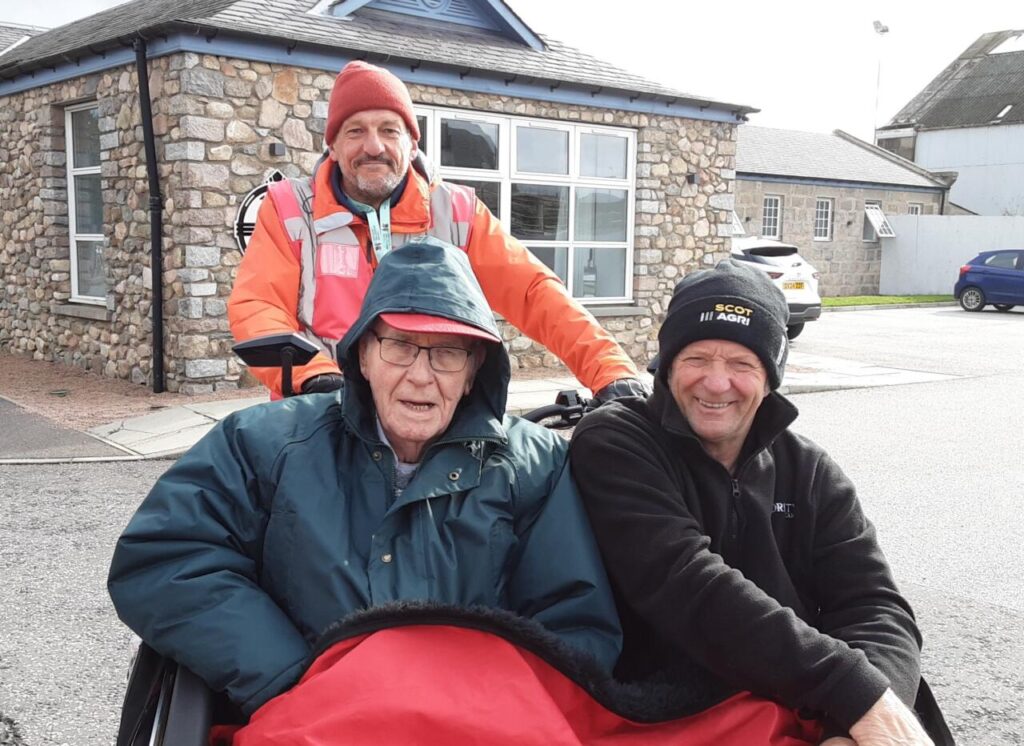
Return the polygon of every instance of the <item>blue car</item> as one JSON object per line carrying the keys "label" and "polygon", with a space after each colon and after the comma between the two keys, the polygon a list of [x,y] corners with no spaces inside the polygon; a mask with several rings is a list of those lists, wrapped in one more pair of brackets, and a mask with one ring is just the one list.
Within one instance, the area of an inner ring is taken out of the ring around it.
{"label": "blue car", "polygon": [[981,311],[986,304],[991,304],[999,311],[1008,311],[1018,304],[1024,304],[1024,249],[1007,249],[982,252],[959,269],[959,278],[954,288],[954,294],[963,309],[969,311]]}

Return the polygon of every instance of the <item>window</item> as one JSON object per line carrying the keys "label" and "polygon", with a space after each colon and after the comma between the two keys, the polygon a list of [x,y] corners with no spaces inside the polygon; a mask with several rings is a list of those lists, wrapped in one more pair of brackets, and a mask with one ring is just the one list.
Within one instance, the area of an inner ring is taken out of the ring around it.
{"label": "window", "polygon": [[1008,104],[1002,108],[992,121],[991,123],[998,123],[1010,112],[1014,105],[1012,104]]}
{"label": "window", "polygon": [[428,122],[426,115],[417,115],[416,118],[417,123],[420,133],[420,139],[418,143],[418,149],[425,154],[427,153],[427,142],[429,141]]}
{"label": "window", "polygon": [[909,213],[911,215],[921,215],[923,211],[923,203],[908,203]]}
{"label": "window", "polygon": [[984,262],[985,266],[1008,269],[1015,269],[1017,261],[1017,252],[1000,252],[989,257]]}
{"label": "window", "polygon": [[909,160],[913,161],[915,156],[916,136],[912,136],[879,138],[877,142],[878,146],[893,153]]}
{"label": "window", "polygon": [[420,147],[438,165],[441,176],[448,182],[469,185],[505,227],[561,278],[574,297],[600,303],[621,302],[631,300],[634,203],[635,134],[632,130],[417,106],[416,112],[422,136]]}
{"label": "window", "polygon": [[763,201],[762,229],[761,232],[762,237],[776,239],[781,239],[781,223],[782,197],[777,195],[765,195]]}
{"label": "window", "polygon": [[866,242],[877,242],[880,236],[890,238],[896,235],[881,208],[881,202],[865,201],[865,215],[862,238]]}
{"label": "window", "polygon": [[834,205],[834,200],[831,198],[817,198],[816,202],[813,238],[818,241],[828,241],[832,240]]}
{"label": "window", "polygon": [[71,301],[105,305],[107,292],[106,279],[106,267],[103,255],[103,210],[100,169],[100,154],[98,124],[98,107],[95,103],[68,107],[65,112],[68,212],[71,270]]}

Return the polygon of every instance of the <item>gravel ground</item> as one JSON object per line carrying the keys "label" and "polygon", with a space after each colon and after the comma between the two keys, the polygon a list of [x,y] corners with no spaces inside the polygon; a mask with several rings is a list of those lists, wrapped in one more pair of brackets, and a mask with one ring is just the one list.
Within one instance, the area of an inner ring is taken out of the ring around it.
{"label": "gravel ground", "polygon": [[250,398],[264,393],[265,389],[260,386],[223,391],[196,397],[170,393],[154,394],[151,388],[105,377],[96,373],[57,363],[33,360],[26,356],[0,351],[0,395],[27,409],[73,429],[84,430],[119,419],[144,415],[155,409],[223,399]]}
{"label": "gravel ground", "polygon": [[16,724],[8,718],[0,714],[0,746],[22,746],[23,742]]}
{"label": "gravel ground", "polygon": [[6,506],[0,527],[0,746],[112,746],[128,671],[131,634],[116,617],[104,585],[114,543],[150,486],[169,466],[169,461],[33,466],[0,466],[0,505]]}

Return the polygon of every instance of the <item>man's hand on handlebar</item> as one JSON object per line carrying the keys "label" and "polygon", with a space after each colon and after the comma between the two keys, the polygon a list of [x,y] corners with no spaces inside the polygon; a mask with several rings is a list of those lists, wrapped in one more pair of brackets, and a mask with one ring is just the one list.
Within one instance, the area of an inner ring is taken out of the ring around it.
{"label": "man's hand on handlebar", "polygon": [[628,397],[636,397],[645,398],[649,396],[651,391],[648,385],[636,378],[621,378],[607,385],[595,393],[594,406],[599,406],[619,398]]}
{"label": "man's hand on handlebar", "polygon": [[303,383],[301,394],[320,393],[329,393],[340,389],[343,385],[343,376],[339,373],[328,373],[314,376],[308,379]]}

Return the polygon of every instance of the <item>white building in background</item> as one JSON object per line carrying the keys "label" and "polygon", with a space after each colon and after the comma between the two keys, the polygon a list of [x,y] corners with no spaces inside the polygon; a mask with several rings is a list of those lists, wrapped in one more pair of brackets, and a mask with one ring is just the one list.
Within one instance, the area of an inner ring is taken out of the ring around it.
{"label": "white building in background", "polygon": [[977,39],[894,117],[887,125],[875,132],[878,145],[911,160],[932,172],[956,172],[957,177],[949,195],[952,202],[978,215],[997,216],[1024,216],[1024,29],[986,33]]}

